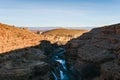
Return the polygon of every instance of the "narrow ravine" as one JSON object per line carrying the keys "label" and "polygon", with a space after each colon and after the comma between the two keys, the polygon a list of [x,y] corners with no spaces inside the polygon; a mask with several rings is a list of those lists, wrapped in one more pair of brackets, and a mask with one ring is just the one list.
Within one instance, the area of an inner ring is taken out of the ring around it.
{"label": "narrow ravine", "polygon": [[65,57],[64,52],[65,54],[65,49],[63,48],[59,48],[59,50],[55,53],[53,53],[55,54],[51,56],[50,60],[50,64],[52,68],[51,75],[53,76],[53,80],[69,80],[68,72],[67,69]]}
{"label": "narrow ravine", "polygon": [[[51,72],[50,70],[51,76],[51,80],[82,80],[80,78],[80,75],[76,73],[74,69],[70,68],[72,69],[68,69],[66,61],[65,53],[65,49],[63,48],[59,48],[55,51],[56,52],[49,57],[50,59],[49,58],[49,63],[51,67]],[[79,79],[78,78],[76,75],[76,74],[79,75]]]}
{"label": "narrow ravine", "polygon": [[69,65],[67,61],[67,58],[65,54],[66,54],[65,46],[60,46],[56,44],[52,44],[48,41],[45,40],[41,41],[40,48],[43,52],[44,50],[44,53],[47,57],[47,63],[49,64],[50,68],[49,72],[50,76],[50,80],[81,80],[81,77],[79,73],[74,68],[74,66]]}

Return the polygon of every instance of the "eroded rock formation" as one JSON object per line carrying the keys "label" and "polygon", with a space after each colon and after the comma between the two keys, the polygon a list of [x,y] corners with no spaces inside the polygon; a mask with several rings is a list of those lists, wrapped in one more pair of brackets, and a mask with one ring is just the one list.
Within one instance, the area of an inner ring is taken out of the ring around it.
{"label": "eroded rock formation", "polygon": [[[98,28],[96,28],[87,33],[85,33],[81,36],[68,42],[66,46],[66,53],[67,61],[69,65],[75,67],[73,68],[82,74],[79,75],[85,75],[85,73],[87,68],[83,70],[82,68],[87,64],[93,64],[97,72],[93,72],[94,70],[91,71],[91,68],[88,70],[87,71],[90,73],[86,75],[87,77],[81,76],[84,77],[84,80],[88,79],[100,80],[120,80],[120,24],[116,24],[114,25],[106,26]],[[98,74],[100,71],[100,75],[97,75],[96,75],[98,71]],[[94,74],[93,78],[90,74]],[[82,70],[83,73],[81,73]],[[98,78],[94,79],[96,77]],[[100,76],[98,77],[96,76]],[[88,67],[89,69],[89,66]]]}

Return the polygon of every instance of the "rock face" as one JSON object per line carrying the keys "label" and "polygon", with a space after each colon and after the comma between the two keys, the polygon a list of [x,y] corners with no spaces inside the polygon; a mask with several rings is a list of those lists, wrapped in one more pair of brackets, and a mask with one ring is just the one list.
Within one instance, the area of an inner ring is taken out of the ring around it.
{"label": "rock face", "polygon": [[[73,66],[75,70],[77,70],[80,74],[81,76],[85,74],[86,73],[81,73],[81,71],[86,72],[86,68],[85,70],[81,69],[83,70],[80,69],[87,64],[93,64],[97,72],[95,72],[94,76],[92,77],[88,76],[83,78],[85,79],[83,80],[90,79],[90,80],[93,79],[95,77],[97,77],[97,78],[93,80],[120,80],[120,24],[116,24],[114,25],[106,26],[98,28],[96,28],[87,33],[85,33],[81,36],[68,42],[66,45],[66,52],[67,62],[69,66]],[[87,71],[91,72],[92,75],[92,71],[94,71],[95,70],[88,69]],[[99,78],[97,76],[99,75],[95,75],[98,71],[98,74],[100,71],[100,75]],[[87,74],[88,75],[91,73]]]}
{"label": "rock face", "polygon": [[49,77],[49,65],[45,62],[47,58],[45,57],[47,56],[43,55],[43,52],[36,48],[32,47],[28,47],[28,48],[21,49],[12,51],[5,54],[1,54],[0,57],[0,80],[47,80],[51,79]]}
{"label": "rock face", "polygon": [[53,47],[51,43],[49,42],[51,41],[43,40],[39,43],[41,43],[39,47],[43,52],[44,50],[45,55],[48,55],[53,52]]}

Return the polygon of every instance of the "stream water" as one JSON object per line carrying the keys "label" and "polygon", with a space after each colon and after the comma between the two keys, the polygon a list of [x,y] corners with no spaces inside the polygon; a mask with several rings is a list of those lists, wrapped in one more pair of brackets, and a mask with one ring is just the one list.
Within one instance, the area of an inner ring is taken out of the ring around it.
{"label": "stream water", "polygon": [[58,52],[57,50],[57,54],[56,52],[53,56],[52,54],[51,61],[50,62],[52,63],[50,63],[52,67],[51,75],[52,74],[54,80],[69,80],[68,71],[67,72],[66,62],[64,54],[65,53],[65,49],[64,48],[60,48]]}
{"label": "stream water", "polygon": [[58,48],[56,52],[51,55],[49,64],[51,65],[51,72],[50,72],[52,77],[51,80],[83,80],[85,78],[92,78],[100,75],[99,71],[99,67],[98,69],[94,64],[85,64],[80,66],[81,73],[75,70],[73,66],[69,66],[68,68],[68,65],[66,63],[66,58],[64,52],[65,54],[65,49],[63,48]]}

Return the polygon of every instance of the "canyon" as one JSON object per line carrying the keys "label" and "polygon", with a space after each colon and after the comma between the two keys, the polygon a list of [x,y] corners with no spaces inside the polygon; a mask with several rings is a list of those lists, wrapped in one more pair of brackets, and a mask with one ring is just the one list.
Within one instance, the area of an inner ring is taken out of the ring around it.
{"label": "canyon", "polygon": [[[92,29],[91,31],[79,31],[78,30],[76,34],[73,30],[60,29],[46,32],[41,34],[37,34],[25,28],[16,28],[15,26],[11,26],[4,24],[1,23],[0,26],[0,50],[0,71],[3,73],[0,73],[0,79],[3,80],[120,80],[120,28],[120,24],[118,24],[110,25]],[[71,33],[75,33],[72,36]],[[58,32],[60,31],[58,30],[63,31],[63,32]],[[65,34],[63,34],[64,31]]]}

